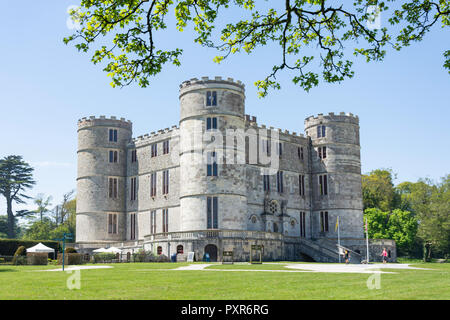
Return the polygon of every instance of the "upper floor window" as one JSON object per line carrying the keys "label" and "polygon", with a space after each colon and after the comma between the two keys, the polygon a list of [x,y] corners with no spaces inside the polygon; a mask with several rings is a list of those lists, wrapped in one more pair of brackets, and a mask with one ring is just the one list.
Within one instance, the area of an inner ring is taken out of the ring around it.
{"label": "upper floor window", "polygon": [[304,152],[303,147],[298,147],[298,155],[299,159],[304,160]]}
{"label": "upper floor window", "polygon": [[110,150],[109,153],[109,162],[112,163],[118,163],[118,151]]}
{"label": "upper floor window", "polygon": [[328,227],[328,212],[326,211],[321,211],[320,214],[320,220],[321,232],[328,232],[329,228]]}
{"label": "upper floor window", "polygon": [[207,229],[218,229],[218,197],[207,197]]}
{"label": "upper floor window", "polygon": [[267,139],[261,139],[262,152],[266,154],[268,156],[270,156],[270,141]]}
{"label": "upper floor window", "polygon": [[218,169],[216,156],[216,152],[207,152],[207,176],[218,176]]}
{"label": "upper floor window", "polygon": [[206,130],[217,129],[217,118],[213,117],[211,118],[207,118],[206,121]]}
{"label": "upper floor window", "polygon": [[118,140],[118,133],[117,129],[109,129],[109,141],[112,142],[117,142]]}
{"label": "upper floor window", "polygon": [[306,213],[304,212],[300,212],[300,237],[303,237],[303,239],[306,235]]}
{"label": "upper floor window", "polygon": [[279,193],[283,193],[284,192],[283,179],[283,171],[278,171],[277,174],[277,190]]}
{"label": "upper floor window", "polygon": [[207,91],[206,94],[206,106],[217,106],[217,92],[215,91]]}
{"label": "upper floor window", "polygon": [[319,187],[320,195],[328,195],[328,182],[327,175],[319,175]]}
{"label": "upper floor window", "polygon": [[117,220],[118,215],[116,214],[108,214],[108,233],[111,234],[117,234],[117,230],[118,230],[117,226],[118,224],[118,218]]}
{"label": "upper floor window", "polygon": [[318,155],[320,159],[325,159],[327,156],[327,147],[325,146],[321,147],[319,147],[318,150]]}
{"label": "upper floor window", "polygon": [[167,233],[168,231],[168,209],[163,209],[162,212],[162,231],[163,233]]}
{"label": "upper floor window", "polygon": [[156,172],[152,173],[151,172],[150,179],[150,195],[151,197],[155,197],[156,195],[157,177],[157,176]]}
{"label": "upper floor window", "polygon": [[263,175],[263,181],[264,187],[264,191],[270,191],[270,176],[268,175]]}
{"label": "upper floor window", "polygon": [[156,157],[157,155],[157,143],[155,143],[151,145],[151,157]]}
{"label": "upper floor window", "polygon": [[299,175],[299,192],[300,196],[304,196],[305,194],[305,176],[303,175]]}
{"label": "upper floor window", "polygon": [[283,146],[282,142],[279,142],[277,145],[277,152],[278,156],[282,156],[283,150]]}
{"label": "upper floor window", "polygon": [[137,214],[134,213],[130,214],[130,238],[131,240],[135,240],[136,238],[136,215]]}
{"label": "upper floor window", "polygon": [[322,125],[319,125],[317,128],[317,138],[325,137],[326,135],[326,126]]}
{"label": "upper floor window", "polygon": [[163,154],[168,154],[169,152],[169,140],[167,140],[163,142]]}
{"label": "upper floor window", "polygon": [[163,187],[162,194],[164,195],[169,193],[169,170],[165,170],[164,172],[163,170]]}
{"label": "upper floor window", "polygon": [[133,163],[137,162],[137,150],[135,149],[131,151],[131,162]]}
{"label": "upper floor window", "polygon": [[109,198],[111,198],[116,199],[118,196],[118,179],[116,178],[109,178]]}
{"label": "upper floor window", "polygon": [[156,232],[156,211],[151,211],[150,214],[150,232],[151,234],[155,234]]}
{"label": "upper floor window", "polygon": [[132,201],[136,200],[137,196],[137,179],[136,177],[132,177],[131,180],[131,184],[130,188],[131,192],[131,201]]}

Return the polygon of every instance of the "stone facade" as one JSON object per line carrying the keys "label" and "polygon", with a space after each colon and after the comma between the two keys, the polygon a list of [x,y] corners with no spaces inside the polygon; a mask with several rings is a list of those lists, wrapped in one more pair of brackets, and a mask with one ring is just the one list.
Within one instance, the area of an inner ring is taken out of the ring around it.
{"label": "stone facade", "polygon": [[[179,125],[132,139],[132,123],[123,119],[101,117],[82,118],[78,123],[78,153],[77,244],[80,249],[87,251],[103,246],[115,245],[131,250],[145,249],[168,255],[178,252],[196,252],[196,259],[201,259],[205,252],[220,260],[223,251],[233,251],[236,260],[249,260],[251,244],[263,245],[263,255],[266,260],[300,260],[304,254],[312,255],[311,250],[317,250],[317,239],[336,240],[335,224],[339,216],[341,237],[350,239],[349,248],[360,248],[364,243],[359,128],[359,118],[351,114],[322,114],[305,119],[305,135],[273,128],[258,124],[256,118],[245,114],[245,86],[239,81],[218,77],[211,79],[204,77],[183,82],[180,86],[180,120]],[[328,260],[336,258],[330,248]]]}

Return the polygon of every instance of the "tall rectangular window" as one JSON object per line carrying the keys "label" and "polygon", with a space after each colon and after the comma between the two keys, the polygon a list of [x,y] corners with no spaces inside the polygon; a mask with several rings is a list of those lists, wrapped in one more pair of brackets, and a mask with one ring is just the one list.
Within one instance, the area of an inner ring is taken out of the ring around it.
{"label": "tall rectangular window", "polygon": [[326,126],[325,126],[322,125],[317,127],[317,138],[325,137],[326,135]]}
{"label": "tall rectangular window", "polygon": [[328,232],[328,212],[326,211],[321,211],[320,214],[320,218],[321,232]]}
{"label": "tall rectangular window", "polygon": [[109,198],[116,199],[118,196],[118,179],[116,178],[109,178]]}
{"label": "tall rectangular window", "polygon": [[168,209],[163,209],[162,212],[162,231],[163,233],[167,233],[168,231]]}
{"label": "tall rectangular window", "polygon": [[262,152],[266,154],[268,156],[270,156],[270,141],[267,139],[261,139],[262,148]]}
{"label": "tall rectangular window", "polygon": [[109,162],[112,163],[118,163],[118,151],[110,150],[109,153]]}
{"label": "tall rectangular window", "polygon": [[303,147],[298,147],[298,156],[300,160],[304,160],[304,152]]}
{"label": "tall rectangular window", "polygon": [[162,194],[164,195],[169,193],[169,170],[165,170],[164,172],[163,170],[163,187]]}
{"label": "tall rectangular window", "polygon": [[136,238],[136,215],[137,214],[133,213],[131,214],[130,215],[130,240],[135,240]]}
{"label": "tall rectangular window", "polygon": [[135,149],[131,151],[131,162],[133,163],[137,162],[137,150]]}
{"label": "tall rectangular window", "polygon": [[169,152],[169,140],[167,140],[163,142],[163,154],[168,154]]}
{"label": "tall rectangular window", "polygon": [[151,197],[155,197],[156,196],[157,182],[157,173],[155,172],[150,174],[150,195]]}
{"label": "tall rectangular window", "polygon": [[277,145],[277,154],[278,156],[282,156],[283,150],[283,145],[280,141]]}
{"label": "tall rectangular window", "polygon": [[270,191],[270,176],[268,175],[263,175],[263,179],[264,191]]}
{"label": "tall rectangular window", "polygon": [[318,155],[320,159],[325,159],[327,156],[327,147],[325,146],[323,147],[319,147],[318,150]]}
{"label": "tall rectangular window", "polygon": [[277,190],[279,193],[283,193],[284,192],[283,179],[283,171],[278,171],[277,174]]}
{"label": "tall rectangular window", "polygon": [[151,145],[151,157],[156,157],[157,155],[157,143],[155,143]]}
{"label": "tall rectangular window", "polygon": [[109,132],[109,141],[112,142],[117,142],[118,140],[118,136],[117,129],[110,129]]}
{"label": "tall rectangular window", "polygon": [[207,91],[206,96],[206,105],[209,106],[217,106],[217,92],[215,91]]}
{"label": "tall rectangular window", "polygon": [[207,197],[207,229],[218,229],[218,197]]}
{"label": "tall rectangular window", "polygon": [[303,175],[299,175],[299,194],[300,196],[304,196],[305,194],[305,176]]}
{"label": "tall rectangular window", "polygon": [[131,194],[131,201],[137,200],[136,199],[137,191],[137,179],[136,177],[132,177],[131,180],[131,184],[130,188]]}
{"label": "tall rectangular window", "polygon": [[150,232],[151,234],[155,234],[156,232],[156,211],[154,210],[150,212]]}
{"label": "tall rectangular window", "polygon": [[208,117],[206,120],[206,130],[218,129],[217,128],[217,118],[215,117]]}
{"label": "tall rectangular window", "polygon": [[108,233],[111,234],[117,234],[117,229],[118,231],[117,224],[118,220],[117,219],[118,215],[116,214],[108,214]]}
{"label": "tall rectangular window", "polygon": [[320,195],[328,195],[328,182],[327,175],[319,175],[319,187]]}
{"label": "tall rectangular window", "polygon": [[216,152],[207,152],[207,176],[218,176],[218,169],[216,156]]}
{"label": "tall rectangular window", "polygon": [[305,236],[306,238],[306,213],[304,212],[300,212],[300,237],[304,238]]}

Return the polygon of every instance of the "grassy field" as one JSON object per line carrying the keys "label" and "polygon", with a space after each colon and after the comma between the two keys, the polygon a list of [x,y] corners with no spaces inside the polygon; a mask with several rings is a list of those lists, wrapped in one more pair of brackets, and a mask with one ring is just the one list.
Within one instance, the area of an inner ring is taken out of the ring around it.
{"label": "grassy field", "polygon": [[[202,299],[236,300],[255,299],[269,300],[286,299],[450,299],[450,264],[418,263],[413,265],[433,270],[385,270],[397,272],[393,274],[381,274],[381,289],[369,290],[366,283],[371,274],[321,273],[311,272],[291,273],[271,272],[179,271],[167,270],[187,265],[186,263],[133,263],[129,264],[112,264],[113,268],[81,270],[81,289],[69,290],[66,283],[71,274],[63,272],[43,272],[37,270],[54,269],[56,266],[0,266],[0,299],[158,299],[187,299],[191,300]],[[281,264],[245,265],[246,264],[218,265],[208,267],[214,269],[235,269],[288,270]]]}

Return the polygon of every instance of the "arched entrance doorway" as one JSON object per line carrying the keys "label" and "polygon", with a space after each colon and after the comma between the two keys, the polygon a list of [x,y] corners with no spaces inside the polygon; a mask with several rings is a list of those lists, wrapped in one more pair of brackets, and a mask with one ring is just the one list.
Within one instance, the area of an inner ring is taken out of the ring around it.
{"label": "arched entrance doorway", "polygon": [[208,244],[205,248],[205,253],[208,253],[210,257],[210,261],[213,262],[217,262],[217,246],[212,244]]}

